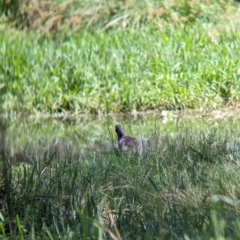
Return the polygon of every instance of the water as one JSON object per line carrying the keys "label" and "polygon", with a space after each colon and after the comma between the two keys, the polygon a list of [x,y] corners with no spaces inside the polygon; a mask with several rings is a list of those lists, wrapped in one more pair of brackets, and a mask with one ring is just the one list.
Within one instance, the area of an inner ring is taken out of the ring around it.
{"label": "water", "polygon": [[120,123],[123,127],[126,135],[132,136],[142,141],[144,146],[153,144],[162,144],[165,137],[174,138],[183,132],[193,134],[200,139],[216,133],[219,139],[226,137],[227,141],[227,147],[232,155],[236,158],[240,157],[239,144],[240,121],[232,115],[227,117],[224,113],[222,115],[217,112],[217,114],[187,114],[168,112],[163,113],[145,114],[136,116],[130,115],[119,115],[109,116],[105,118],[93,117],[84,117],[68,120],[64,120],[48,119],[48,120],[28,118],[20,119],[2,119],[6,127],[6,148],[9,155],[13,158],[23,152],[30,160],[38,157],[45,159],[55,152],[57,146],[63,152],[67,150],[75,157],[87,152],[94,154],[111,152],[117,145],[117,137],[115,131],[115,125]]}

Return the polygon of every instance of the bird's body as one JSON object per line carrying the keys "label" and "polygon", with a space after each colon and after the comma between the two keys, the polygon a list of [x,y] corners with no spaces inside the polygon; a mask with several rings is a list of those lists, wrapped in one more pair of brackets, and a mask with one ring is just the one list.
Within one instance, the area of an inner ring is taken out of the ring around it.
{"label": "bird's body", "polygon": [[137,155],[142,155],[142,146],[140,142],[136,139],[129,136],[125,136],[124,132],[121,125],[116,125],[115,130],[117,134],[118,138],[118,145],[121,150],[122,151],[127,153],[128,152],[133,152],[139,154]]}

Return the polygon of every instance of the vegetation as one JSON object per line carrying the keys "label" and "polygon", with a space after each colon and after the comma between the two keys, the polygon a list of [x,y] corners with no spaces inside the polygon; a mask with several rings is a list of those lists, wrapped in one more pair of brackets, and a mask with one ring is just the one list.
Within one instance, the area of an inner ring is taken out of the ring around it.
{"label": "vegetation", "polygon": [[[228,121],[220,121],[215,123],[209,122],[206,131],[206,124],[195,125],[190,123],[186,126],[184,122],[174,127],[172,132],[165,136],[159,134],[165,130],[165,125],[158,124],[144,144],[145,154],[140,159],[136,156],[118,155],[113,148],[106,153],[106,141],[102,142],[102,151],[94,151],[99,148],[99,143],[92,143],[90,152],[84,151],[74,154],[72,150],[81,140],[76,140],[70,149],[67,140],[43,159],[43,146],[38,141],[18,141],[18,146],[23,146],[13,158],[8,150],[18,138],[9,145],[8,141],[11,136],[11,126],[5,142],[5,155],[1,157],[7,168],[8,175],[3,172],[1,184],[1,195],[8,192],[7,197],[1,198],[2,214],[5,219],[1,224],[1,238],[11,237],[18,239],[144,239],[238,239],[240,235],[239,220],[239,141],[237,137],[239,129],[239,124]],[[27,135],[34,129],[29,129],[23,136]],[[36,140],[38,136],[35,131],[34,135]],[[110,130],[109,139],[113,133]]]}
{"label": "vegetation", "polygon": [[[0,4],[0,108],[2,117],[20,115],[34,116],[34,124],[30,118],[17,119],[0,118],[0,239],[194,239],[240,239],[239,188],[239,124],[233,120],[227,121],[204,121],[195,119],[191,122],[180,119],[162,125],[158,115],[150,120],[145,118],[147,110],[199,108],[215,108],[238,105],[240,96],[240,59],[239,6],[234,1],[213,0],[210,5],[207,0],[196,1],[120,0],[74,0],[70,1],[2,0]],[[145,152],[141,158],[134,155],[127,156],[116,150],[114,127],[115,122],[123,123],[126,132],[142,138]],[[140,122],[131,117],[131,129],[120,115],[110,115],[101,123],[101,113],[120,113],[144,111]],[[69,122],[43,121],[43,116],[54,116],[75,117],[83,115]],[[98,120],[89,121],[84,118],[88,113],[98,114]]]}
{"label": "vegetation", "polygon": [[232,1],[211,1],[210,5],[203,1],[116,1],[76,1],[65,3],[33,0],[29,4],[19,1],[2,1],[0,6],[3,13],[0,36],[0,70],[1,108],[4,112],[36,115],[38,113],[44,114],[63,113],[83,114],[88,113],[124,112],[133,110],[142,111],[153,109],[175,109],[209,107],[215,107],[238,104],[240,95],[239,78],[239,64],[240,42],[239,17],[237,11],[237,4]]}

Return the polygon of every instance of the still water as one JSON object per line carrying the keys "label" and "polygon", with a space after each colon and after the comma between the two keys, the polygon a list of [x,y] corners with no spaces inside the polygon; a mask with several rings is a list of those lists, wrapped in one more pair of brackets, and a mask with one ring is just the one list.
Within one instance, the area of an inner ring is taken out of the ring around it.
{"label": "still water", "polygon": [[143,146],[150,142],[157,137],[157,144],[161,144],[160,138],[164,139],[164,137],[173,138],[178,135],[184,133],[189,133],[195,136],[196,139],[208,134],[216,134],[216,138],[222,138],[226,137],[227,145],[230,151],[235,151],[238,155],[238,149],[236,149],[236,142],[239,142],[240,122],[236,114],[224,115],[224,111],[211,114],[203,114],[199,113],[189,114],[178,112],[169,112],[150,114],[140,114],[136,116],[130,115],[118,115],[103,117],[81,117],[73,119],[64,120],[56,119],[48,119],[46,120],[34,118],[14,119],[2,119],[1,122],[5,124],[6,134],[5,144],[8,154],[13,157],[23,152],[31,158],[38,157],[44,159],[47,155],[51,154],[50,147],[61,144],[75,155],[88,152],[92,154],[109,152],[117,146],[117,137],[115,131],[115,125],[120,123],[123,127],[126,135],[132,136],[143,142]]}

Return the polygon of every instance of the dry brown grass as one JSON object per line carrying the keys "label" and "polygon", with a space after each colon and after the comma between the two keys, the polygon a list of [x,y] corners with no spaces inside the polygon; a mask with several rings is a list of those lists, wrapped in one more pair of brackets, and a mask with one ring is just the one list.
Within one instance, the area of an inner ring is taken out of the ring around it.
{"label": "dry brown grass", "polygon": [[127,0],[119,1],[115,0],[109,1],[98,0],[86,1],[79,1],[73,0],[61,2],[32,0],[24,1],[20,0],[15,2],[14,1],[0,5],[0,11],[5,12],[10,9],[11,14],[9,18],[18,28],[26,30],[32,29],[36,29],[46,34],[53,31],[65,31],[67,30],[78,31],[84,28],[93,28],[100,27],[106,30],[115,27],[125,28],[129,26],[133,27],[140,26],[144,23],[152,23],[158,28],[162,28],[162,21],[189,23],[187,22],[192,22],[199,18],[201,19],[208,18],[214,18],[214,16],[208,15],[211,11],[207,9],[217,6],[218,14],[226,18],[233,14],[237,10],[230,3],[214,2],[209,7],[207,1],[187,1],[182,2],[176,1],[167,2],[169,1],[157,2],[153,1],[149,2],[142,1],[137,3],[132,0]]}

